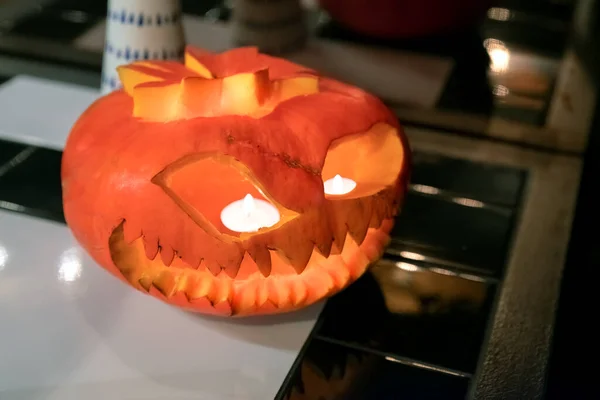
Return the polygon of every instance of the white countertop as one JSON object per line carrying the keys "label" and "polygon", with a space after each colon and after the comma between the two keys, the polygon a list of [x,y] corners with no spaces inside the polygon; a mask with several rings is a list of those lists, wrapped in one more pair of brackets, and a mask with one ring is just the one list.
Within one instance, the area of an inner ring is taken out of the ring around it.
{"label": "white countertop", "polygon": [[[287,315],[235,320],[210,318],[184,312],[131,289],[100,268],[81,250],[66,226],[0,210],[0,400],[104,400],[108,399],[213,400],[268,400],[275,396],[315,323],[322,306],[318,305]],[[79,115],[98,95],[95,90],[19,76],[0,88],[0,137],[61,150],[71,126]]]}
{"label": "white countertop", "polygon": [[0,399],[5,400],[104,400],[108,399],[215,400],[268,400],[274,397],[312,328],[321,309],[319,305],[288,315],[237,320],[216,319],[183,312],[133,290],[111,276],[94,263],[79,247],[67,228],[63,225],[6,212],[0,211]]}

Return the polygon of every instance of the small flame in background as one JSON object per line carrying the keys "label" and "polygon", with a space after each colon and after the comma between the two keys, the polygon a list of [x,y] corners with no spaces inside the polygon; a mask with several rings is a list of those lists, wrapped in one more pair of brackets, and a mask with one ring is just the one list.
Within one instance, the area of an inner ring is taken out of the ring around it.
{"label": "small flame in background", "polygon": [[485,39],[484,42],[484,46],[488,53],[491,60],[490,68],[492,72],[497,73],[501,73],[505,72],[508,68],[510,63],[510,52],[506,46],[504,42],[496,39]]}

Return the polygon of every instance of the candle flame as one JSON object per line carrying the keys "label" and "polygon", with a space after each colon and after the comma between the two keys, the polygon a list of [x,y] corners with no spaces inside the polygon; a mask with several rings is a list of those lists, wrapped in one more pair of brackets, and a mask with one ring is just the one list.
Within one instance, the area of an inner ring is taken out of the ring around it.
{"label": "candle flame", "polygon": [[340,194],[344,192],[344,182],[342,177],[338,174],[333,178],[332,187],[332,189],[334,194]]}
{"label": "candle flame", "polygon": [[243,199],[242,208],[245,216],[248,217],[251,215],[255,208],[255,204],[253,196],[251,194],[247,194]]}

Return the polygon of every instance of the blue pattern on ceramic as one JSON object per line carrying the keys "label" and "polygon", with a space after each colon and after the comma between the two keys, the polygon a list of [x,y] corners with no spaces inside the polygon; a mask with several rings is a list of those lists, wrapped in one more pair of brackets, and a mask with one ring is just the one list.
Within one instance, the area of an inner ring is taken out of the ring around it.
{"label": "blue pattern on ceramic", "polygon": [[155,60],[181,59],[185,53],[185,49],[184,47],[176,49],[163,49],[160,51],[156,51],[151,55],[150,49],[133,49],[127,46],[123,49],[117,48],[107,41],[105,44],[105,50],[107,54],[115,54],[116,58],[119,59],[123,58],[125,61],[145,59],[143,60],[157,59]]}
{"label": "blue pattern on ceramic", "polygon": [[176,12],[164,14],[158,14],[154,16],[145,15],[144,13],[139,13],[129,12],[124,9],[119,11],[115,10],[108,10],[107,14],[107,18],[115,22],[118,22],[122,24],[135,25],[139,27],[150,26],[154,25],[161,26],[179,23],[181,16],[180,12]]}
{"label": "blue pattern on ceramic", "polygon": [[115,89],[120,86],[120,80],[115,77],[111,77],[104,74],[102,74],[101,79],[102,85],[106,84],[106,85],[110,86],[111,89]]}

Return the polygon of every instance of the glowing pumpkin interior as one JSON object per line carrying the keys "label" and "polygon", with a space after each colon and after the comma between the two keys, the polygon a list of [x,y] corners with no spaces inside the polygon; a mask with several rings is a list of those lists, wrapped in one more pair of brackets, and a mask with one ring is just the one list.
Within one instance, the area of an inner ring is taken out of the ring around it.
{"label": "glowing pumpkin interior", "polygon": [[[62,173],[65,216],[77,239],[104,268],[135,288],[177,306],[194,311],[229,316],[284,312],[307,306],[346,287],[381,256],[407,185],[409,160],[406,142],[394,117],[376,98],[355,88],[320,76],[307,68],[245,48],[217,54],[188,47],[184,64],[169,62],[139,62],[118,68],[124,88],[101,99],[87,110],[73,128],[64,152]],[[273,204],[281,214],[278,224],[249,233],[238,233],[226,228],[219,216],[224,207],[248,194]],[[344,195],[325,195],[322,183],[338,174],[356,181],[355,189]]]}

